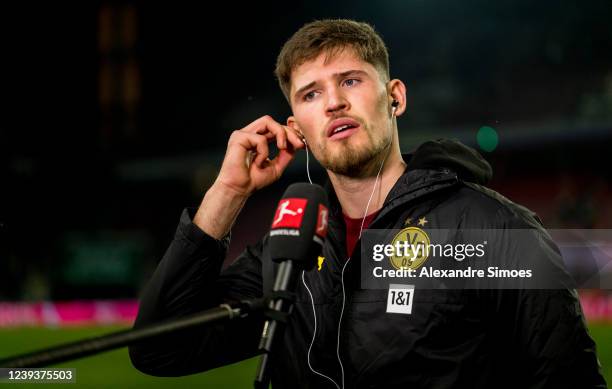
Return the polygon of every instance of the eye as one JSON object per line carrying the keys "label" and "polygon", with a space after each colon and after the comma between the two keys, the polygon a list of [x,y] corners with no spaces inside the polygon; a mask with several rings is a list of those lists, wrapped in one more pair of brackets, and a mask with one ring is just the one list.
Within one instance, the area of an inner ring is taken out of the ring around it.
{"label": "eye", "polygon": [[343,84],[349,87],[352,87],[360,83],[361,81],[357,79],[348,79],[344,81]]}
{"label": "eye", "polygon": [[312,101],[310,100],[314,99],[316,93],[315,91],[311,91],[303,95],[303,100],[306,101]]}

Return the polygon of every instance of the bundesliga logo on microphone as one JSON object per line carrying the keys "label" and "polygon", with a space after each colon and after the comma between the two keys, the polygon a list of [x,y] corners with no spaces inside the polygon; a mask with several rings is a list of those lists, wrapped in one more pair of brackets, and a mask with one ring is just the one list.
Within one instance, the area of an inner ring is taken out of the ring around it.
{"label": "bundesliga logo on microphone", "polygon": [[[309,200],[302,198],[284,198],[279,203],[274,216],[271,228],[271,236],[279,235],[300,236],[304,214]],[[328,221],[328,208],[321,204],[318,204],[317,215],[317,221],[314,233],[321,238],[325,238],[327,233]]]}
{"label": "bundesliga logo on microphone", "polygon": [[317,223],[315,231],[315,234],[321,237],[321,238],[325,238],[327,234],[328,220],[328,209],[324,205],[320,204],[319,205]]}
{"label": "bundesliga logo on microphone", "polygon": [[308,200],[299,198],[288,198],[281,200],[277,208],[271,228],[273,229],[285,227],[286,228],[295,228],[299,229],[301,226],[305,208]]}

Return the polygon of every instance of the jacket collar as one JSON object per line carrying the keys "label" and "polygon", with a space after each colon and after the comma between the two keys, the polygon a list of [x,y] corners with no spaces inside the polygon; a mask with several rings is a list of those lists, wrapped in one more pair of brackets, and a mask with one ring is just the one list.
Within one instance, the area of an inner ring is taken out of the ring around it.
{"label": "jacket collar", "polygon": [[[380,219],[394,208],[422,195],[440,189],[448,187],[458,182],[458,174],[445,168],[437,169],[411,169],[409,164],[403,173],[396,182],[388,194],[378,215],[375,220]],[[330,217],[342,219],[342,210],[330,179],[325,182],[324,188],[328,196],[330,208]],[[405,161],[411,157],[408,155],[402,155]]]}
{"label": "jacket collar", "polygon": [[[407,154],[401,155],[408,167],[394,185],[388,194],[384,202],[383,207],[377,218],[378,220],[391,209],[422,194],[427,193],[452,185],[460,180],[482,184],[486,184],[492,176],[492,169],[488,162],[475,150],[456,140],[446,139],[439,139],[424,142]],[[340,218],[342,211],[331,181],[328,179],[324,186],[329,199],[330,209],[330,216]]]}

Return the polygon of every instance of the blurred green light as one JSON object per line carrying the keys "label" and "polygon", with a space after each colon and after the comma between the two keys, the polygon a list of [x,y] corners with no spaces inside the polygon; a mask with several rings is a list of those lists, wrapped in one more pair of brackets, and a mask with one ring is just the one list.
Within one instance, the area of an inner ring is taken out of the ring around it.
{"label": "blurred green light", "polygon": [[491,152],[497,148],[499,140],[497,132],[494,128],[487,126],[483,126],[478,130],[477,135],[477,142],[480,148],[485,151]]}

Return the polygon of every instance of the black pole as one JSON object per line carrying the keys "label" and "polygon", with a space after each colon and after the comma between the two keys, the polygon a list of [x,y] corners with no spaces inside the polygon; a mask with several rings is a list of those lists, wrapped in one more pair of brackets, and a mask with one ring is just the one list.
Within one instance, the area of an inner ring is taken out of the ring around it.
{"label": "black pole", "polygon": [[[291,260],[287,260],[280,263],[273,290],[272,297],[269,302],[268,311],[269,318],[264,324],[259,346],[259,351],[263,352],[260,358],[254,382],[254,389],[267,389],[270,383],[269,366],[270,355],[275,347],[275,343],[282,338],[287,319],[292,310],[293,300],[289,296],[295,291],[299,272],[295,263]],[[270,315],[270,312],[280,314],[274,316]]]}
{"label": "black pole", "polygon": [[265,299],[257,299],[249,301],[245,301],[234,307],[226,304],[180,319],[160,323],[137,329],[133,329],[116,332],[101,336],[82,340],[4,359],[0,359],[0,367],[26,368],[31,367],[44,367],[71,360],[126,346],[139,341],[187,329],[228,320],[243,318],[253,312],[265,309]]}

